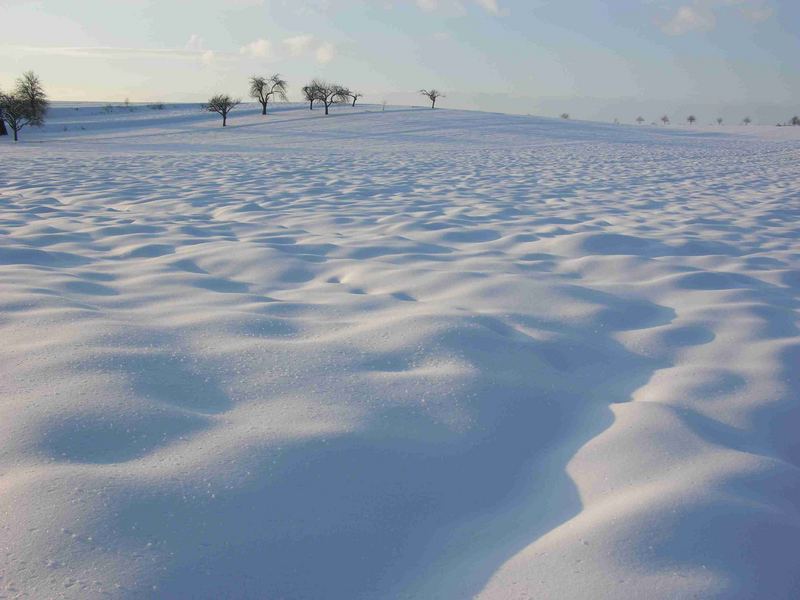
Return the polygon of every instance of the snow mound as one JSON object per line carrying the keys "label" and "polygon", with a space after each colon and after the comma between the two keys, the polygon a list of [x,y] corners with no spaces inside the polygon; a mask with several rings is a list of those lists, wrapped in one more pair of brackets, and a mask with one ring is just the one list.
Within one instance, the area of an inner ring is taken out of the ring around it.
{"label": "snow mound", "polygon": [[59,105],[43,130],[25,130],[20,144],[0,143],[5,182],[0,192],[0,540],[0,584],[6,597],[75,598],[507,599],[512,598],[796,598],[800,592],[800,331],[800,198],[797,189],[800,136],[627,127],[443,110],[336,107],[330,117],[298,105],[278,106],[265,118],[252,106],[235,111],[227,127],[195,105],[108,112],[99,106]]}

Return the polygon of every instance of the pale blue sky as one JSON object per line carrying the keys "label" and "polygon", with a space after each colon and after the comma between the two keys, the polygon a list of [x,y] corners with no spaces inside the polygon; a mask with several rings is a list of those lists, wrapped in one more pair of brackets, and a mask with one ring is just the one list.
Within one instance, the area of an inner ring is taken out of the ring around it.
{"label": "pale blue sky", "polygon": [[299,88],[312,76],[328,77],[365,92],[367,102],[420,103],[413,90],[436,86],[448,95],[442,106],[552,115],[566,110],[576,117],[629,120],[641,113],[650,121],[666,111],[676,116],[691,110],[707,121],[719,115],[734,120],[746,112],[767,123],[800,112],[800,0],[351,0],[0,0],[4,33],[0,48],[0,86],[9,86],[22,70],[33,69],[40,74],[54,99],[200,101],[217,90],[244,96],[249,74],[280,72],[291,82],[290,97],[299,99]]}

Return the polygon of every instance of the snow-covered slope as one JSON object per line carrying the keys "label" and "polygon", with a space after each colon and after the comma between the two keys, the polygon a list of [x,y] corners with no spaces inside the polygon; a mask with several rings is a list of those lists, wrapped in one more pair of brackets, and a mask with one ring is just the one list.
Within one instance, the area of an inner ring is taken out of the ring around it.
{"label": "snow-covered slope", "polygon": [[800,129],[684,130],[627,127],[443,110],[337,107],[331,116],[290,104],[262,118],[252,106],[236,111],[227,127],[195,106],[105,114],[101,108],[58,106],[44,130],[23,130],[22,142],[0,145],[0,597],[56,598],[479,599],[546,598],[797,598],[800,593],[800,184]]}

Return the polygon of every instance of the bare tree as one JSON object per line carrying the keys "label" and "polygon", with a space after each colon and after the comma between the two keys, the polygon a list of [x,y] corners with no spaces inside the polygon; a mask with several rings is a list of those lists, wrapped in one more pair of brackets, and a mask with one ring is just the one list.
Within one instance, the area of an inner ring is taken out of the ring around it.
{"label": "bare tree", "polygon": [[646,120],[641,116],[639,116],[636,118],[636,122],[640,125]]}
{"label": "bare tree", "polygon": [[560,115],[560,118],[565,120],[569,120],[570,118],[570,114],[565,112]]}
{"label": "bare tree", "polygon": [[12,130],[14,135],[14,142],[18,141],[20,130],[27,125],[34,123],[34,119],[31,113],[30,106],[26,99],[15,92],[10,94],[4,93],[0,93],[0,111],[3,115],[4,119]]}
{"label": "bare tree", "polygon": [[356,103],[358,99],[363,97],[363,94],[357,91],[349,91],[348,89],[348,94],[351,99],[352,97],[352,107],[355,107]]}
{"label": "bare tree", "polygon": [[790,121],[790,125],[795,126],[800,126],[800,116],[793,116]]}
{"label": "bare tree", "polygon": [[435,105],[438,98],[442,98],[446,97],[439,91],[435,89],[428,90],[424,89],[420,89],[419,93],[427,97],[432,103],[431,109],[435,109]]}
{"label": "bare tree", "polygon": [[717,124],[721,126],[723,123],[723,118],[719,117],[716,120]]}
{"label": "bare tree", "polygon": [[302,92],[306,101],[310,102],[310,110],[313,110],[313,105],[317,98],[316,91],[314,87],[315,82],[313,80],[312,83],[303,87]]}
{"label": "bare tree", "polygon": [[668,116],[667,115],[663,115],[660,120],[664,125],[668,125],[670,122],[670,120]]}
{"label": "bare tree", "polygon": [[287,82],[277,73],[267,78],[253,75],[250,79],[250,96],[258,101],[262,107],[262,115],[267,115],[267,106],[271,98],[277,98],[284,101],[287,101]]}
{"label": "bare tree", "polygon": [[750,125],[752,121],[752,119],[748,116],[743,119],[743,124],[746,125]]}
{"label": "bare tree", "polygon": [[46,94],[37,75],[32,71],[28,71],[18,78],[16,84],[15,95],[24,101],[28,106],[28,116],[30,124],[36,126],[40,126],[44,124],[44,120],[49,107],[49,102]]}
{"label": "bare tree", "polygon": [[202,109],[209,112],[214,112],[222,116],[223,122],[223,127],[225,127],[228,115],[233,109],[241,103],[241,99],[233,99],[228,95],[219,94],[212,97],[206,104],[202,105]]}
{"label": "bare tree", "polygon": [[329,109],[334,103],[347,101],[349,95],[349,91],[341,85],[329,83],[324,81],[315,79],[306,87],[309,91],[309,95],[315,100],[323,103],[325,107],[325,115],[329,115]]}
{"label": "bare tree", "polygon": [[691,115],[687,117],[687,121],[690,125],[694,125],[697,119],[696,118],[694,115]]}

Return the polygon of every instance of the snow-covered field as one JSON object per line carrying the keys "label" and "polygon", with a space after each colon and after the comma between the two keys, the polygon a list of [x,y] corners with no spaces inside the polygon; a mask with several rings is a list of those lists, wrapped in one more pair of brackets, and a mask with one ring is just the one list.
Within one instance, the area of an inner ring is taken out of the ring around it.
{"label": "snow-covered field", "polygon": [[23,130],[21,143],[0,142],[0,598],[133,598],[394,599],[798,598],[800,589],[800,128],[640,128],[444,110],[336,107],[331,116],[289,104],[262,118],[252,106],[234,112],[227,127],[195,106],[105,114],[98,108],[58,106],[43,131]]}

